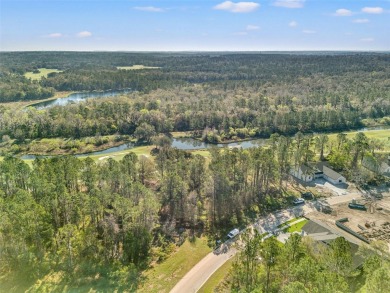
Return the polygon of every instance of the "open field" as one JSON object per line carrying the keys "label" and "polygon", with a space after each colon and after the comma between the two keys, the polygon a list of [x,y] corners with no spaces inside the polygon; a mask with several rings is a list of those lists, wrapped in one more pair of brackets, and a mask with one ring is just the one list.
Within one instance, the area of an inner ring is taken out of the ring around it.
{"label": "open field", "polygon": [[183,245],[178,248],[178,250],[165,261],[144,273],[144,277],[146,278],[145,282],[141,288],[139,288],[138,292],[146,292],[150,293],[155,292],[169,292],[184,275],[196,264],[212,250],[207,245],[207,239],[203,238],[195,238],[195,242],[186,241]]}
{"label": "open field", "polygon": [[23,75],[27,78],[33,80],[39,80],[43,77],[47,78],[48,74],[53,73],[53,72],[58,73],[62,72],[61,70],[55,69],[39,68],[39,73],[27,72]]}
{"label": "open field", "polygon": [[117,69],[120,70],[134,70],[151,69],[158,69],[161,67],[155,67],[140,65],[135,65],[131,66],[118,66]]}

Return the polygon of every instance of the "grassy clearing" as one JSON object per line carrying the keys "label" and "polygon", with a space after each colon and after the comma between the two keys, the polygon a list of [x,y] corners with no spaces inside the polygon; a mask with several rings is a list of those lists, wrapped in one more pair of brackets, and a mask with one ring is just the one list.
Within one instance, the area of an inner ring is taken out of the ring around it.
{"label": "grassy clearing", "polygon": [[[381,130],[369,130],[362,132],[370,139],[377,139],[383,142],[385,148],[381,151],[383,152],[389,152],[390,150],[390,139],[389,141],[390,133],[390,129],[383,129]],[[329,139],[332,144],[335,144],[337,140],[337,134],[339,133],[333,133],[328,135]],[[353,139],[359,131],[352,131],[350,132],[344,132],[347,136],[348,139]]]}
{"label": "grassy clearing", "polygon": [[145,282],[141,288],[139,288],[138,292],[146,292],[150,293],[155,292],[169,292],[184,275],[212,250],[207,245],[207,239],[203,238],[195,238],[195,242],[186,241],[183,245],[178,248],[178,250],[165,261],[144,273]]}
{"label": "grassy clearing", "polygon": [[24,76],[29,79],[34,80],[39,80],[43,77],[47,78],[48,74],[53,73],[59,73],[63,71],[57,69],[53,69],[39,68],[39,73],[29,72],[25,73]]}
{"label": "grassy clearing", "polygon": [[287,221],[277,226],[279,228],[280,228],[291,223],[296,221],[302,218],[300,217],[296,218],[294,218]]}
{"label": "grassy clearing", "polygon": [[191,132],[189,131],[184,131],[180,132],[179,131],[175,132],[171,132],[172,137],[175,138],[191,138],[192,136]]}
{"label": "grassy clearing", "polygon": [[120,70],[134,70],[151,69],[158,69],[161,67],[155,67],[140,65],[135,65],[131,66],[118,66],[117,69]]}
{"label": "grassy clearing", "polygon": [[231,258],[224,264],[215,272],[213,274],[199,290],[198,293],[205,293],[214,292],[214,291],[218,286],[227,276],[232,266],[233,262],[233,258]]}
{"label": "grassy clearing", "polygon": [[309,221],[306,219],[298,223],[291,226],[284,231],[285,232],[293,233],[294,232],[299,232],[303,229],[301,228]]}
{"label": "grassy clearing", "polygon": [[103,161],[109,159],[107,158],[111,158],[118,161],[122,159],[127,154],[131,152],[136,154],[138,156],[144,155],[148,157],[153,158],[150,154],[151,150],[155,147],[153,146],[139,146],[141,147],[136,147],[131,149],[115,152],[106,154],[94,155],[90,155],[89,157],[96,161]]}

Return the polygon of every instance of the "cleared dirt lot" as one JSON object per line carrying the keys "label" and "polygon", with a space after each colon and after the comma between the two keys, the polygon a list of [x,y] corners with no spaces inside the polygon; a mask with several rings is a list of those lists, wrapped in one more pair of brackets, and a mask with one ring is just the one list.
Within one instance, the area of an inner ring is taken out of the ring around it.
{"label": "cleared dirt lot", "polygon": [[[353,192],[349,192],[345,195],[335,196],[324,199],[323,202],[327,202],[333,210],[330,214],[326,214],[319,211],[314,211],[307,216],[310,218],[320,220],[341,234],[346,233],[335,225],[335,221],[344,218],[348,218],[348,222],[344,223],[344,225],[356,232],[371,240],[385,240],[390,244],[390,191],[386,188],[379,191],[380,196],[384,198],[380,199],[377,199],[373,196],[364,195],[357,190]],[[356,199],[357,202],[366,206],[367,211],[363,211],[349,208],[347,204],[353,200],[351,199]],[[349,234],[349,238],[354,236]]]}

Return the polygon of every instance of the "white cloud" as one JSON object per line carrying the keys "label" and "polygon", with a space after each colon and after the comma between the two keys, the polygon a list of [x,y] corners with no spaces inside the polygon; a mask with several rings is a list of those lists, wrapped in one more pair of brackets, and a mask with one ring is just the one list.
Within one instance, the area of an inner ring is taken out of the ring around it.
{"label": "white cloud", "polygon": [[243,36],[248,35],[248,32],[237,32],[232,35]]}
{"label": "white cloud", "polygon": [[239,2],[235,3],[230,1],[226,1],[214,6],[215,11],[216,10],[223,10],[232,12],[237,13],[246,13],[254,11],[260,7],[260,4],[253,2]]}
{"label": "white cloud", "polygon": [[288,25],[290,26],[288,27],[295,27],[299,24],[295,21],[291,21]]}
{"label": "white cloud", "polygon": [[52,33],[48,35],[45,37],[52,38],[59,38],[63,36],[61,33]]}
{"label": "white cloud", "polygon": [[145,6],[143,7],[134,7],[134,9],[142,11],[151,12],[163,12],[164,10],[164,9],[152,6]]}
{"label": "white cloud", "polygon": [[363,9],[362,7],[362,12],[372,14],[380,14],[384,12],[383,8],[379,7],[364,7]]}
{"label": "white cloud", "polygon": [[314,34],[317,32],[313,30],[303,30],[302,32],[306,34]]}
{"label": "white cloud", "polygon": [[347,9],[339,9],[332,15],[337,16],[350,16],[352,15],[352,11],[351,11]]}
{"label": "white cloud", "polygon": [[358,24],[365,23],[369,23],[369,19],[356,19],[351,22],[356,23],[360,23]]}
{"label": "white cloud", "polygon": [[246,30],[258,30],[261,28],[259,26],[253,25],[247,25]]}
{"label": "white cloud", "polygon": [[365,42],[373,42],[374,40],[374,38],[361,38],[360,41]]}
{"label": "white cloud", "polygon": [[302,8],[304,5],[305,0],[278,0],[273,3],[274,6],[289,8]]}
{"label": "white cloud", "polygon": [[77,37],[81,38],[85,38],[93,36],[92,35],[92,33],[88,31],[82,31],[78,33],[77,32]]}

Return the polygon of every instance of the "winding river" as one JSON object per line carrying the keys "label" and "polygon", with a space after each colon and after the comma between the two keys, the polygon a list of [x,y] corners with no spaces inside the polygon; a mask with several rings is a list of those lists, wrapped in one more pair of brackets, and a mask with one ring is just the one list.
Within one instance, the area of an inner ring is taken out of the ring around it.
{"label": "winding river", "polygon": [[[230,148],[239,147],[245,149],[252,147],[256,147],[261,146],[266,144],[267,139],[256,139],[245,141],[239,142],[235,142],[223,144],[215,144],[205,143],[192,138],[174,138],[171,146],[178,149],[185,150],[197,150],[213,148],[224,148],[222,147]],[[81,154],[77,154],[73,156],[78,157],[83,157],[105,155],[109,155],[109,154],[121,151],[129,150],[139,146],[135,144],[131,143],[127,143],[118,146],[99,151],[89,153]],[[19,158],[26,160],[33,160],[38,157],[44,158],[45,157],[49,157],[51,156],[39,155],[24,155]]]}
{"label": "winding river", "polygon": [[71,94],[65,97],[41,102],[30,105],[30,106],[40,110],[48,108],[55,106],[64,106],[68,104],[77,103],[90,99],[103,98],[116,96],[128,93],[132,91],[131,89],[123,89],[121,90],[96,91],[88,92],[80,92]]}
{"label": "winding river", "polygon": [[[220,144],[213,144],[202,142],[198,140],[191,138],[173,138],[171,146],[178,149],[191,151],[198,150],[214,148],[231,148],[238,147],[244,149],[261,146],[267,144],[268,139],[254,139],[240,142],[236,142]],[[91,152],[92,153],[79,154],[73,155],[76,157],[84,157],[93,156],[108,155],[116,152],[129,150],[140,146],[133,143],[126,143],[124,144],[99,151]],[[27,160],[32,160],[38,157],[44,158],[45,157],[49,157],[51,156],[39,155],[23,155],[20,159]],[[364,128],[354,131],[366,131],[375,130],[390,129],[386,126],[379,126],[377,127],[368,128]]]}

